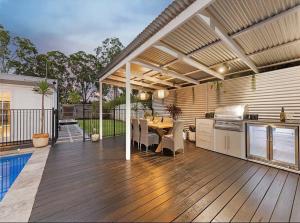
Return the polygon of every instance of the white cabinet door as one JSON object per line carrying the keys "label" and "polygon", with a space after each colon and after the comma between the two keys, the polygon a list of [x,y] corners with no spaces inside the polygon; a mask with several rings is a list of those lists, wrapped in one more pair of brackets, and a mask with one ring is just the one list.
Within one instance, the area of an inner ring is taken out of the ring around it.
{"label": "white cabinet door", "polygon": [[214,132],[214,143],[215,151],[222,153],[227,154],[227,147],[226,149],[227,141],[227,131],[221,130],[219,129],[215,129]]}
{"label": "white cabinet door", "polygon": [[214,121],[209,119],[196,119],[196,146],[202,148],[206,149],[213,150],[213,125]]}
{"label": "white cabinet door", "polygon": [[229,155],[241,158],[245,158],[245,139],[244,132],[228,131],[227,144],[227,151],[228,155]]}

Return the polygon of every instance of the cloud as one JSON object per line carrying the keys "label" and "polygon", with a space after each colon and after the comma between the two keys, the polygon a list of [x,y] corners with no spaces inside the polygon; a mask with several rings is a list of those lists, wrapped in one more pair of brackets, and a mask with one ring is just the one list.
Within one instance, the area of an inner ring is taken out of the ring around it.
{"label": "cloud", "polygon": [[43,52],[51,50],[60,50],[68,54],[80,50],[91,52],[107,37],[119,37],[125,46],[131,41],[172,1],[170,0],[110,0],[104,0],[100,1],[96,0],[46,0],[42,1],[38,0],[28,0],[24,1],[16,0],[0,0],[0,8],[1,2],[6,1],[3,5],[4,9],[0,15],[0,20],[4,26],[15,34],[29,38],[38,46],[39,50]]}

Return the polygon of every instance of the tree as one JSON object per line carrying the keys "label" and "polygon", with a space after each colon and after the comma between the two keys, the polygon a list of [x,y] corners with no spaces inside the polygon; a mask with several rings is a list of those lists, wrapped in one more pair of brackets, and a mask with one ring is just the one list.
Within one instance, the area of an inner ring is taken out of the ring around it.
{"label": "tree", "polygon": [[[108,64],[112,62],[112,61],[124,48],[123,44],[122,44],[118,38],[112,37],[114,38],[107,38],[103,41],[102,41],[101,45],[96,48],[95,50],[97,59],[101,65],[102,68],[105,68]],[[103,93],[104,95],[108,95],[113,90],[110,85],[103,85]],[[99,85],[97,82],[96,85],[97,89],[99,89]]]}
{"label": "tree", "polygon": [[10,60],[10,66],[14,68],[16,73],[18,74],[29,75],[35,76],[36,61],[36,57],[38,54],[38,52],[35,46],[29,39],[18,37],[14,37],[13,40],[13,45],[16,50],[15,51]]}
{"label": "tree", "polygon": [[37,86],[33,88],[33,91],[41,95],[42,95],[42,109],[41,126],[41,133],[44,133],[45,131],[45,117],[44,100],[45,96],[51,95],[52,93],[52,92],[48,83],[47,80],[42,80],[44,81],[40,81]]}
{"label": "tree", "polygon": [[75,78],[75,85],[77,89],[80,93],[82,98],[82,103],[87,103],[91,97],[95,94],[96,90],[95,83],[98,82],[98,74],[100,70],[101,67],[97,59],[94,55],[85,53],[86,52],[80,51],[78,52],[70,55],[68,65],[71,71]]}
{"label": "tree", "polygon": [[[69,59],[66,55],[59,51],[49,51],[51,52],[47,52],[47,68],[48,78],[58,79],[58,89],[61,103],[66,103],[68,96],[68,92],[72,91],[75,79],[75,77],[72,77],[71,72],[68,66],[69,60]],[[44,66],[45,68],[45,63]]]}
{"label": "tree", "polygon": [[73,90],[69,92],[68,95],[67,102],[70,104],[76,104],[80,103],[81,97],[79,92],[75,90]]}
{"label": "tree", "polygon": [[11,39],[9,32],[5,30],[3,26],[1,24],[0,27],[0,72],[3,73],[8,73],[10,68],[9,64],[9,60],[11,52],[9,48],[10,43]]}
{"label": "tree", "polygon": [[120,42],[119,38],[115,38],[108,38],[101,42],[103,43],[95,49],[97,60],[98,58],[99,62],[104,69],[124,48],[123,44]]}

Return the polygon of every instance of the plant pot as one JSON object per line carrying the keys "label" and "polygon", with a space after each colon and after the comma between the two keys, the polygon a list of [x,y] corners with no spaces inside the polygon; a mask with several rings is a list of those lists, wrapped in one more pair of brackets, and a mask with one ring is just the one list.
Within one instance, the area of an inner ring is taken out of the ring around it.
{"label": "plant pot", "polygon": [[93,142],[95,142],[99,141],[100,137],[100,135],[98,134],[92,134],[91,137],[91,141]]}
{"label": "plant pot", "polygon": [[45,134],[33,134],[32,138],[33,146],[36,148],[44,147],[48,145],[49,141],[49,134],[47,133]]}
{"label": "plant pot", "polygon": [[196,133],[191,131],[189,131],[188,134],[189,141],[194,142],[195,142]]}

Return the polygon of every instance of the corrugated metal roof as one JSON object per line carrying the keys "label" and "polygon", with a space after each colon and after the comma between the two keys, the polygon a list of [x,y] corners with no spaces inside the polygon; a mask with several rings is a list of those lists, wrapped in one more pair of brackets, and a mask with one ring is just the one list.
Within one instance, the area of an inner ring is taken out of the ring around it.
{"label": "corrugated metal roof", "polygon": [[193,18],[169,34],[164,38],[161,41],[165,43],[182,52],[183,53],[187,54],[197,49],[215,41],[218,39],[218,35],[217,37],[215,33],[210,30],[206,29],[204,25],[196,18]]}
{"label": "corrugated metal roof", "polygon": [[214,64],[227,61],[232,59],[237,58],[237,57],[234,52],[228,48],[226,45],[221,42],[218,43],[213,45],[213,46],[205,48],[203,51],[193,54],[192,57],[196,59],[198,61],[208,66],[210,66]]}
{"label": "corrugated metal roof", "polygon": [[145,60],[158,65],[163,65],[168,63],[172,61],[176,58],[156,48],[152,47],[145,51],[137,58],[144,60]]}
{"label": "corrugated metal roof", "polygon": [[137,48],[146,41],[157,32],[161,29],[173,19],[177,16],[196,0],[174,0],[159,16],[155,19],[136,37],[118,56],[100,73],[100,77],[102,76],[116,65],[129,54]]}
{"label": "corrugated metal roof", "polygon": [[[242,50],[257,67],[262,67],[283,62],[287,62],[291,60],[300,59],[300,0],[216,0],[205,9],[220,22],[231,37],[240,46]],[[250,69],[229,47],[222,42],[214,31],[194,16],[161,39],[161,42],[182,53],[202,64],[214,69],[222,63],[227,63],[230,67],[229,73],[241,72]],[[121,60],[134,50],[185,9],[195,1],[175,1],[138,36],[120,55],[102,74],[114,67]],[[178,59],[156,48],[149,48],[139,55],[139,58],[185,75],[190,72],[196,69]],[[168,81],[179,83],[184,81],[168,78]],[[190,75],[190,77],[197,79],[199,75]],[[201,80],[207,75],[200,75]]]}
{"label": "corrugated metal roof", "polygon": [[242,34],[235,38],[237,42],[244,50],[246,54],[248,54],[265,49],[292,41],[300,38],[300,12],[297,12],[283,17],[275,21],[264,26],[249,32]]}
{"label": "corrugated metal roof", "polygon": [[295,6],[299,4],[299,0],[220,0],[216,1],[208,7],[208,11],[212,13],[215,17],[219,18],[221,23],[230,35],[259,22],[260,21],[279,13]]}

